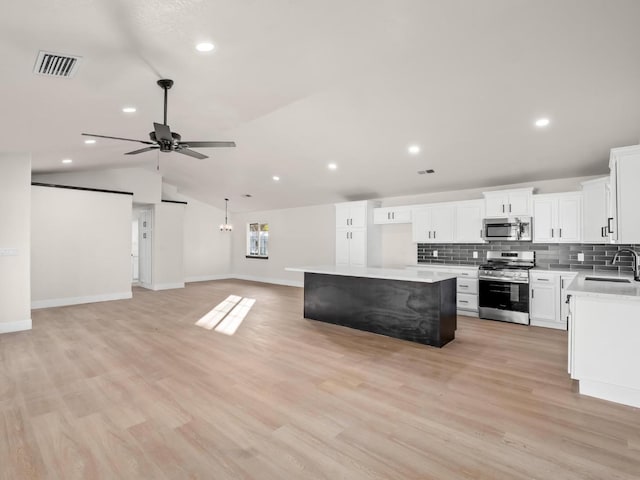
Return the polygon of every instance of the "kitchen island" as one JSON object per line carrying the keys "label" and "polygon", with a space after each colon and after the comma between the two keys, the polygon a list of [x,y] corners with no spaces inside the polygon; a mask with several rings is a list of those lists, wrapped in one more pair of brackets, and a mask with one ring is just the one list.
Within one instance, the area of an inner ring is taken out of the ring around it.
{"label": "kitchen island", "polygon": [[437,347],[441,347],[454,339],[456,326],[456,276],[444,272],[357,267],[325,266],[293,267],[285,269],[304,273],[304,318],[326,322]]}

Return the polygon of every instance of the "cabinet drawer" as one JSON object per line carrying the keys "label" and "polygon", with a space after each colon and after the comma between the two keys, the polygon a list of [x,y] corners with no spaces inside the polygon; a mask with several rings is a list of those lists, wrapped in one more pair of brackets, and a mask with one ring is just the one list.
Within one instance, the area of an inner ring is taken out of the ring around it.
{"label": "cabinet drawer", "polygon": [[458,293],[474,294],[478,294],[478,280],[473,278],[463,277],[457,277],[457,289]]}
{"label": "cabinet drawer", "polygon": [[470,294],[459,293],[457,296],[457,308],[463,310],[469,310],[478,311],[478,296]]}
{"label": "cabinet drawer", "polygon": [[530,279],[531,283],[536,283],[553,284],[559,279],[558,275],[552,273],[536,272],[530,272]]}

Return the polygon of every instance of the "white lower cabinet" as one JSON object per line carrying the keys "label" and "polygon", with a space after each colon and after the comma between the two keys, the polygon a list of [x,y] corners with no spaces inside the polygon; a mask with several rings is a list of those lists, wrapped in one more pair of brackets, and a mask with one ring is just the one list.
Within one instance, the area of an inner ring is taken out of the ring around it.
{"label": "white lower cabinet", "polygon": [[566,330],[568,325],[569,313],[569,309],[566,303],[567,298],[566,290],[571,282],[578,273],[569,273],[532,271],[530,274],[530,325],[551,328]]}

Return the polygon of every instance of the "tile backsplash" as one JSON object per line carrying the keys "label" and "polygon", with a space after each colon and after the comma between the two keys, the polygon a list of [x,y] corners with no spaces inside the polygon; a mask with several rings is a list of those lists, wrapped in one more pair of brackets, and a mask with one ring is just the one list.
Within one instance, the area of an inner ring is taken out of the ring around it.
{"label": "tile backsplash", "polygon": [[[421,264],[445,264],[478,265],[486,263],[486,252],[490,250],[499,251],[536,251],[536,266],[543,269],[556,270],[631,272],[632,272],[632,257],[626,253],[616,265],[611,265],[612,258],[620,248],[632,248],[640,253],[640,245],[579,244],[536,244],[529,242],[506,242],[493,242],[485,244],[429,244],[419,243],[417,247],[417,261]],[[584,261],[578,261],[578,253],[584,253]],[[478,258],[473,258],[474,251],[478,253]],[[438,257],[433,256],[434,251],[438,251]]]}

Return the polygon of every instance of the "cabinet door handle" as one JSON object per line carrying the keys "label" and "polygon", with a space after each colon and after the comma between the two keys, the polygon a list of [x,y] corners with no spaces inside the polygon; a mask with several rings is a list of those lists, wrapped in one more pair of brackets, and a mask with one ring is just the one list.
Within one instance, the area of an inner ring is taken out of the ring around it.
{"label": "cabinet door handle", "polygon": [[561,278],[561,289],[564,289],[564,279]]}
{"label": "cabinet door handle", "polygon": [[392,212],[392,219],[395,219],[395,212]]}
{"label": "cabinet door handle", "polygon": [[512,211],[512,207],[510,203],[509,204],[509,213],[513,212]]}
{"label": "cabinet door handle", "polygon": [[546,278],[534,278],[534,281],[543,281],[547,282],[550,280]]}
{"label": "cabinet door handle", "polygon": [[428,237],[430,240],[431,236],[431,231],[428,231]]}
{"label": "cabinet door handle", "polygon": [[459,285],[459,288],[469,288],[469,286],[467,285]]}
{"label": "cabinet door handle", "polygon": [[605,231],[606,227],[601,227],[601,237],[605,237],[606,236]]}
{"label": "cabinet door handle", "polygon": [[433,237],[435,240],[436,236],[436,231],[433,231]]}
{"label": "cabinet door handle", "polygon": [[554,235],[554,230],[552,227],[551,232],[551,236],[553,239]]}
{"label": "cabinet door handle", "polygon": [[459,303],[468,303],[468,301],[466,300],[459,300]]}
{"label": "cabinet door handle", "polygon": [[559,228],[559,237],[562,238],[562,228]]}
{"label": "cabinet door handle", "polygon": [[613,219],[613,217],[609,217],[607,221],[607,229],[610,234],[612,234],[614,233],[612,229],[611,228],[611,223]]}
{"label": "cabinet door handle", "polygon": [[531,291],[531,298],[534,298],[535,296],[534,292],[535,292],[533,288]]}
{"label": "cabinet door handle", "polygon": [[505,206],[506,205],[502,204],[502,212],[505,213]]}

